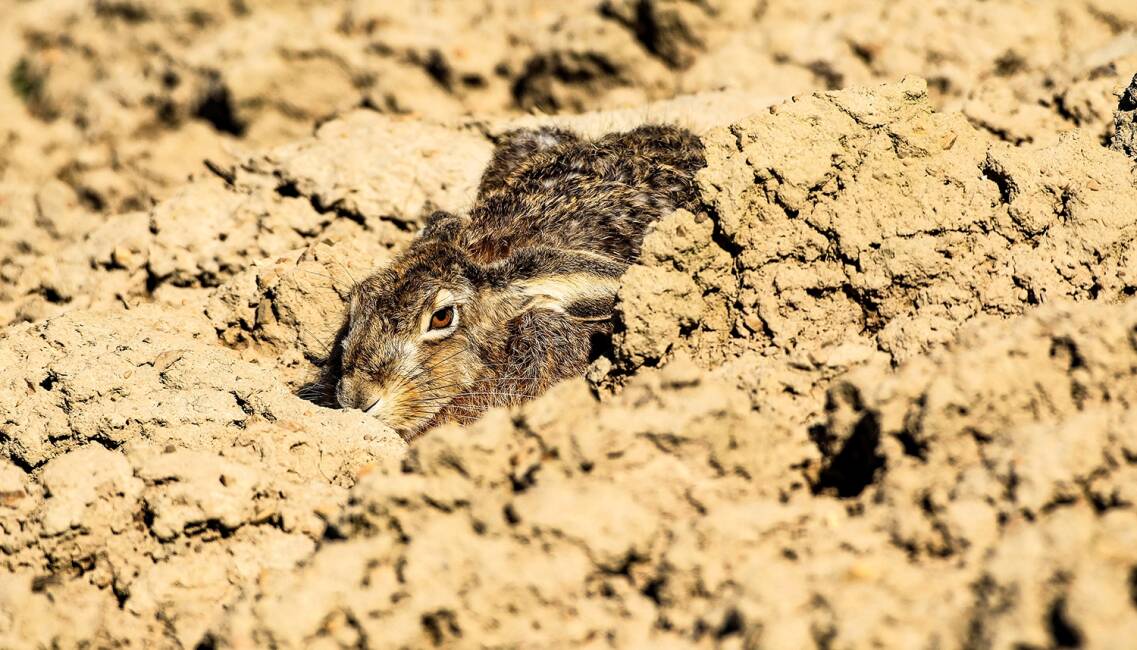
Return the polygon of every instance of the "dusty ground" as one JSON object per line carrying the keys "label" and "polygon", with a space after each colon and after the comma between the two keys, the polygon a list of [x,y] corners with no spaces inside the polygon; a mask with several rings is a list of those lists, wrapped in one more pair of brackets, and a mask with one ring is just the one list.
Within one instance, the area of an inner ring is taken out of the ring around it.
{"label": "dusty ground", "polygon": [[[264,0],[16,0],[0,11],[0,373],[0,647],[593,647],[946,648],[1126,647],[1137,634],[1137,191],[1137,52],[1137,6],[1128,0],[816,0],[808,3],[657,0],[427,2]],[[349,287],[405,244],[429,210],[466,208],[497,135],[514,126],[553,121],[590,134],[647,121],[676,121],[699,132],[709,163],[699,179],[705,209],[672,214],[657,225],[622,285],[612,350],[580,378],[513,412],[497,411],[470,427],[444,426],[408,446],[373,418],[315,407],[293,395],[327,349]]]}

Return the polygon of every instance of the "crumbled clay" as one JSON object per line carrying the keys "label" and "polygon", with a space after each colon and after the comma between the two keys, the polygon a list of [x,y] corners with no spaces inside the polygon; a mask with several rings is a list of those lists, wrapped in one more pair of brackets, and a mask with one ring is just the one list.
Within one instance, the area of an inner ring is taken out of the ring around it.
{"label": "crumbled clay", "polygon": [[[823,16],[829,3],[741,10],[728,3],[606,1],[563,22],[559,13],[494,2],[488,23],[463,4],[427,9],[415,2],[328,4],[295,43],[296,6],[231,15],[231,3],[197,0],[189,7],[225,29],[196,33],[159,1],[12,11],[37,38],[0,39],[0,63],[75,61],[80,47],[94,48],[103,77],[90,85],[87,67],[53,66],[31,109],[84,115],[106,145],[73,148],[75,123],[59,118],[0,142],[0,234],[0,280],[0,407],[0,647],[298,647],[544,646],[689,647],[1120,647],[1137,633],[1137,441],[1135,430],[1137,177],[1128,148],[1131,2],[954,3],[918,29],[895,30],[925,3],[855,3],[842,20]],[[593,135],[648,119],[678,120],[703,136],[709,163],[698,177],[705,209],[675,212],[654,225],[620,289],[613,346],[587,373],[514,410],[494,410],[470,427],[442,426],[409,447],[381,423],[358,413],[323,409],[296,397],[338,329],[347,290],[409,241],[426,213],[467,207],[494,140],[511,127],[553,122]],[[162,91],[162,74],[133,78],[138,48],[184,27],[167,63],[182,81]],[[219,133],[194,116],[203,99],[225,104],[246,134]],[[59,42],[61,17],[100,10],[102,22],[71,44]],[[513,105],[614,111],[568,116],[488,115]],[[494,22],[522,24],[521,15],[541,26],[508,48]],[[191,179],[169,151],[212,162]],[[781,100],[784,95],[850,83],[860,87]],[[131,19],[142,25],[128,40],[108,36]],[[27,105],[2,90],[0,113]],[[371,37],[378,62],[356,47]],[[680,91],[713,91],[648,104]]]}

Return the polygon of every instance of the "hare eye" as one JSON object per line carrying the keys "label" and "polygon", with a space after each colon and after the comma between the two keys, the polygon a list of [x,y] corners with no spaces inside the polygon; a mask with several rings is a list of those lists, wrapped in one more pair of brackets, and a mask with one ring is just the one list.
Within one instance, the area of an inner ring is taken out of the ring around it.
{"label": "hare eye", "polygon": [[448,328],[454,322],[456,314],[456,308],[453,306],[446,306],[434,312],[431,318],[430,325],[430,330],[438,330]]}

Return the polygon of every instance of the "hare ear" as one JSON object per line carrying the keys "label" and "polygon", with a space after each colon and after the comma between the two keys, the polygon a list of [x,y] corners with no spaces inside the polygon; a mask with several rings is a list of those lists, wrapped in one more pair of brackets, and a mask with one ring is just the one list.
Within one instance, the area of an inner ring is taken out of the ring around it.
{"label": "hare ear", "polygon": [[537,309],[544,309],[563,313],[571,319],[585,321],[603,321],[611,318],[619,285],[618,278],[585,274],[566,275],[542,277],[517,283],[517,291],[528,299],[522,305],[522,311]]}
{"label": "hare ear", "polygon": [[452,241],[456,239],[466,221],[461,217],[444,211],[436,211],[426,218],[424,227],[420,233],[423,240]]}
{"label": "hare ear", "polygon": [[574,134],[566,130],[553,127],[542,127],[533,129],[521,129],[510,131],[504,134],[495,149],[492,159],[484,173],[479,184],[479,196],[484,197],[494,192],[504,189],[523,164],[536,154],[568,142],[576,142],[580,139]]}
{"label": "hare ear", "polygon": [[580,251],[567,251],[555,249],[528,249],[516,253],[498,267],[508,279],[505,294],[520,313],[537,308],[560,312],[575,320],[588,321],[603,321],[611,317],[620,278],[626,265],[607,256]]}

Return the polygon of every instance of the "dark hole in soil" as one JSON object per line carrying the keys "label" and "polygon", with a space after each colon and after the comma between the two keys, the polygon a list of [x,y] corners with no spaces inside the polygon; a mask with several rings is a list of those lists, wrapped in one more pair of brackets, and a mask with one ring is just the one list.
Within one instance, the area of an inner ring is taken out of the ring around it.
{"label": "dark hole in soil", "polygon": [[1130,571],[1128,583],[1129,583],[1129,589],[1130,601],[1134,608],[1137,608],[1137,566],[1134,566]]}
{"label": "dark hole in soil", "polygon": [[744,620],[740,612],[736,609],[732,609],[726,613],[722,623],[716,633],[716,638],[721,639],[734,635],[740,634],[743,629]]}
{"label": "dark hole in soil", "polygon": [[219,82],[211,85],[193,112],[194,116],[208,122],[218,131],[231,134],[240,137],[245,133],[246,125],[237,118],[229,89]]}
{"label": "dark hole in soil", "polygon": [[1083,644],[1083,638],[1081,632],[1067,618],[1065,598],[1058,598],[1051,606],[1048,618],[1049,629],[1056,648],[1081,648]]}
{"label": "dark hole in soil", "polygon": [[866,413],[857,424],[852,434],[834,458],[822,472],[815,490],[817,493],[834,490],[840,498],[850,498],[858,496],[872,483],[877,473],[885,465],[885,458],[878,451],[881,430],[876,413]]}

